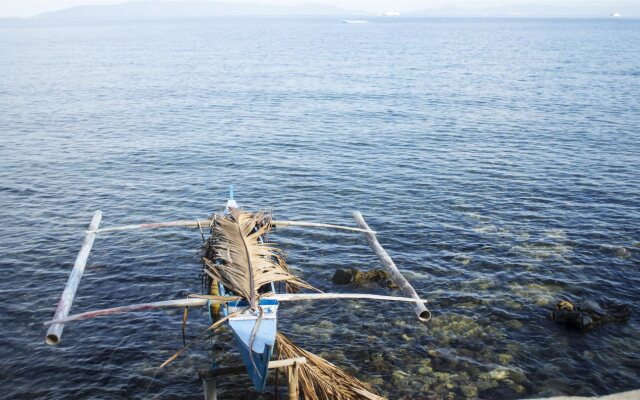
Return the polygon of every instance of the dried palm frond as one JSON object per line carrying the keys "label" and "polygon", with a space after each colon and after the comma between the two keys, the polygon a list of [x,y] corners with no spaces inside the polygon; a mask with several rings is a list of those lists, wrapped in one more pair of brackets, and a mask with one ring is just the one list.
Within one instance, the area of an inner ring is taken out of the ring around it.
{"label": "dried palm frond", "polygon": [[373,389],[370,385],[360,381],[326,360],[297,346],[281,333],[277,333],[276,340],[276,349],[279,359],[306,357],[306,363],[299,366],[299,380],[300,388],[306,400],[384,400],[384,398],[376,394],[372,393]]}
{"label": "dried palm frond", "polygon": [[[272,228],[271,219],[265,216],[264,212],[251,213],[232,208],[227,216],[214,218],[211,230],[211,237],[205,245],[204,253],[205,273],[219,281],[226,287],[248,301],[251,309],[256,309],[259,297],[259,290],[263,285],[273,282],[284,282],[291,287],[315,289],[291,273],[280,250],[267,243],[263,243],[260,238],[265,236]],[[216,265],[215,260],[222,261]]]}

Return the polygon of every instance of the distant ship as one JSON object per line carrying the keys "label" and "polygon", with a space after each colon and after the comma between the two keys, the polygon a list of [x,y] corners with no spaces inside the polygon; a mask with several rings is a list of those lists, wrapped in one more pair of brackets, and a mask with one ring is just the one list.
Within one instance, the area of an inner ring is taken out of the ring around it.
{"label": "distant ship", "polygon": [[621,14],[617,12],[613,12],[615,13],[611,14],[611,17],[621,17]]}
{"label": "distant ship", "polygon": [[351,24],[365,24],[369,22],[365,20],[344,20],[341,22]]}
{"label": "distant ship", "polygon": [[400,16],[400,13],[396,11],[387,11],[382,13],[382,16],[391,17],[396,17]]}

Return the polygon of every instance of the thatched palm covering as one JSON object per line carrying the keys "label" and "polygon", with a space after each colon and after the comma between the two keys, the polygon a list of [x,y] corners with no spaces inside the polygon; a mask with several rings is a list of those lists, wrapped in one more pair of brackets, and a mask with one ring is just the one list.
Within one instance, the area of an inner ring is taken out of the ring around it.
{"label": "thatched palm covering", "polygon": [[[271,218],[265,216],[264,212],[251,213],[232,208],[227,216],[218,216],[214,219],[211,230],[211,237],[205,245],[204,253],[205,273],[248,301],[251,309],[256,309],[259,297],[259,288],[266,284],[273,282],[285,282],[289,288],[314,288],[291,273],[280,250],[267,243],[262,243],[260,239],[272,230]],[[222,261],[216,265],[215,260]]]}
{"label": "thatched palm covering", "polygon": [[[259,288],[272,282],[285,282],[289,290],[302,288],[316,289],[291,273],[284,259],[283,253],[272,245],[262,241],[272,229],[271,219],[263,212],[251,213],[236,209],[231,209],[228,215],[215,217],[212,222],[211,235],[204,247],[205,273],[212,279],[223,284],[226,288],[247,301],[251,309],[258,309],[259,296],[266,294]],[[276,348],[280,358],[306,357],[308,362],[300,367],[300,386],[306,400],[385,400],[372,392],[373,388],[345,373],[333,364],[314,354],[299,348],[279,332],[276,337]]]}
{"label": "thatched palm covering", "polygon": [[306,357],[306,363],[300,366],[299,376],[300,388],[306,400],[384,400],[384,398],[372,393],[373,387],[347,374],[333,364],[324,359],[297,346],[279,332],[276,337],[276,349],[280,359],[300,357]]}

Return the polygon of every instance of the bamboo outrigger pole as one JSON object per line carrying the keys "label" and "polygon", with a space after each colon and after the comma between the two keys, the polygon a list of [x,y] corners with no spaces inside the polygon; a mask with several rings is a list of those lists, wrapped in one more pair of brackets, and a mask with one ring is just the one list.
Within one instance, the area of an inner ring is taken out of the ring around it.
{"label": "bamboo outrigger pole", "polygon": [[[191,298],[186,299],[171,300],[148,303],[144,303],[89,311],[45,322],[45,325],[64,324],[70,322],[94,318],[102,316],[141,311],[147,311],[175,307],[196,307],[208,305],[209,300],[205,299]],[[237,297],[229,299],[232,299],[228,301],[240,299]],[[211,302],[213,303],[222,304],[226,302]]]}
{"label": "bamboo outrigger pole", "polygon": [[[103,316],[134,312],[180,307],[198,307],[210,304],[224,304],[241,299],[237,296],[217,296],[193,294],[186,299],[169,300],[147,303],[136,304],[96,310],[93,310],[48,321],[43,324],[47,325],[64,324],[71,322],[95,318]],[[355,293],[311,293],[293,294],[289,293],[275,294],[272,293],[260,299],[268,300],[273,299],[281,302],[292,301],[317,300],[334,300],[341,299],[362,300],[385,301],[407,302],[414,303],[416,300],[410,297],[402,297]]]}
{"label": "bamboo outrigger pole", "polygon": [[426,300],[416,300],[411,297],[388,296],[362,293],[298,293],[294,294],[290,293],[283,293],[281,294],[275,294],[264,298],[267,299],[275,299],[279,301],[292,301],[315,300],[335,300],[339,299],[354,300],[370,300],[385,301],[406,302],[413,303],[417,301],[426,303]]}
{"label": "bamboo outrigger pole", "polygon": [[[209,227],[213,221],[207,218],[200,220],[180,220],[165,222],[148,223],[140,224],[127,225],[97,229],[89,229],[86,233],[104,233],[131,230],[152,229],[178,227],[196,228],[201,227]],[[375,231],[365,230],[359,228],[329,224],[301,221],[271,220],[272,225],[276,227],[300,227],[323,228],[375,234]]]}
{"label": "bamboo outrigger pole", "polygon": [[[102,217],[101,211],[96,211],[93,216],[92,220],[89,227],[89,232],[86,233],[84,241],[75,261],[73,268],[70,274],[66,285],[59,302],[53,320],[60,320],[67,317],[73,302],[80,280],[82,276],[92,247],[96,236],[95,232],[98,228]],[[64,327],[64,323],[54,323],[48,330],[45,338],[45,342],[50,345],[55,345],[59,343],[62,333]]]}
{"label": "bamboo outrigger pole", "polygon": [[431,319],[431,312],[424,306],[425,301],[421,299],[414,289],[398,269],[392,259],[380,244],[375,236],[365,221],[361,213],[356,211],[353,216],[358,226],[367,232],[363,233],[367,240],[370,246],[374,251],[382,263],[390,272],[392,281],[401,288],[405,295],[414,299],[415,299],[414,311],[421,321],[426,322]]}
{"label": "bamboo outrigger pole", "polygon": [[375,231],[365,230],[359,228],[343,226],[332,224],[316,223],[312,222],[298,221],[273,220],[272,223],[276,228],[281,227],[300,227],[323,228],[351,231],[354,232],[371,233],[375,234]]}

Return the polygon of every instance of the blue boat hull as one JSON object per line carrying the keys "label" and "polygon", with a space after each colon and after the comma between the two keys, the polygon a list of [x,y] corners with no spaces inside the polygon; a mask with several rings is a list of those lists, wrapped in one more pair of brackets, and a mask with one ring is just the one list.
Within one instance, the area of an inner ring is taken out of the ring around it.
{"label": "blue boat hull", "polygon": [[259,392],[263,392],[265,388],[268,371],[268,365],[272,355],[274,346],[272,345],[265,345],[262,353],[258,353],[254,351],[249,351],[248,347],[245,346],[241,339],[236,336],[237,343],[244,363],[247,369],[247,372],[255,388]]}
{"label": "blue boat hull", "polygon": [[230,321],[231,327],[234,333],[240,354],[247,369],[247,372],[256,390],[260,392],[264,391],[268,370],[268,365],[272,355],[275,344],[276,319],[262,319],[252,339],[252,335],[255,326],[256,320],[251,320]]}

